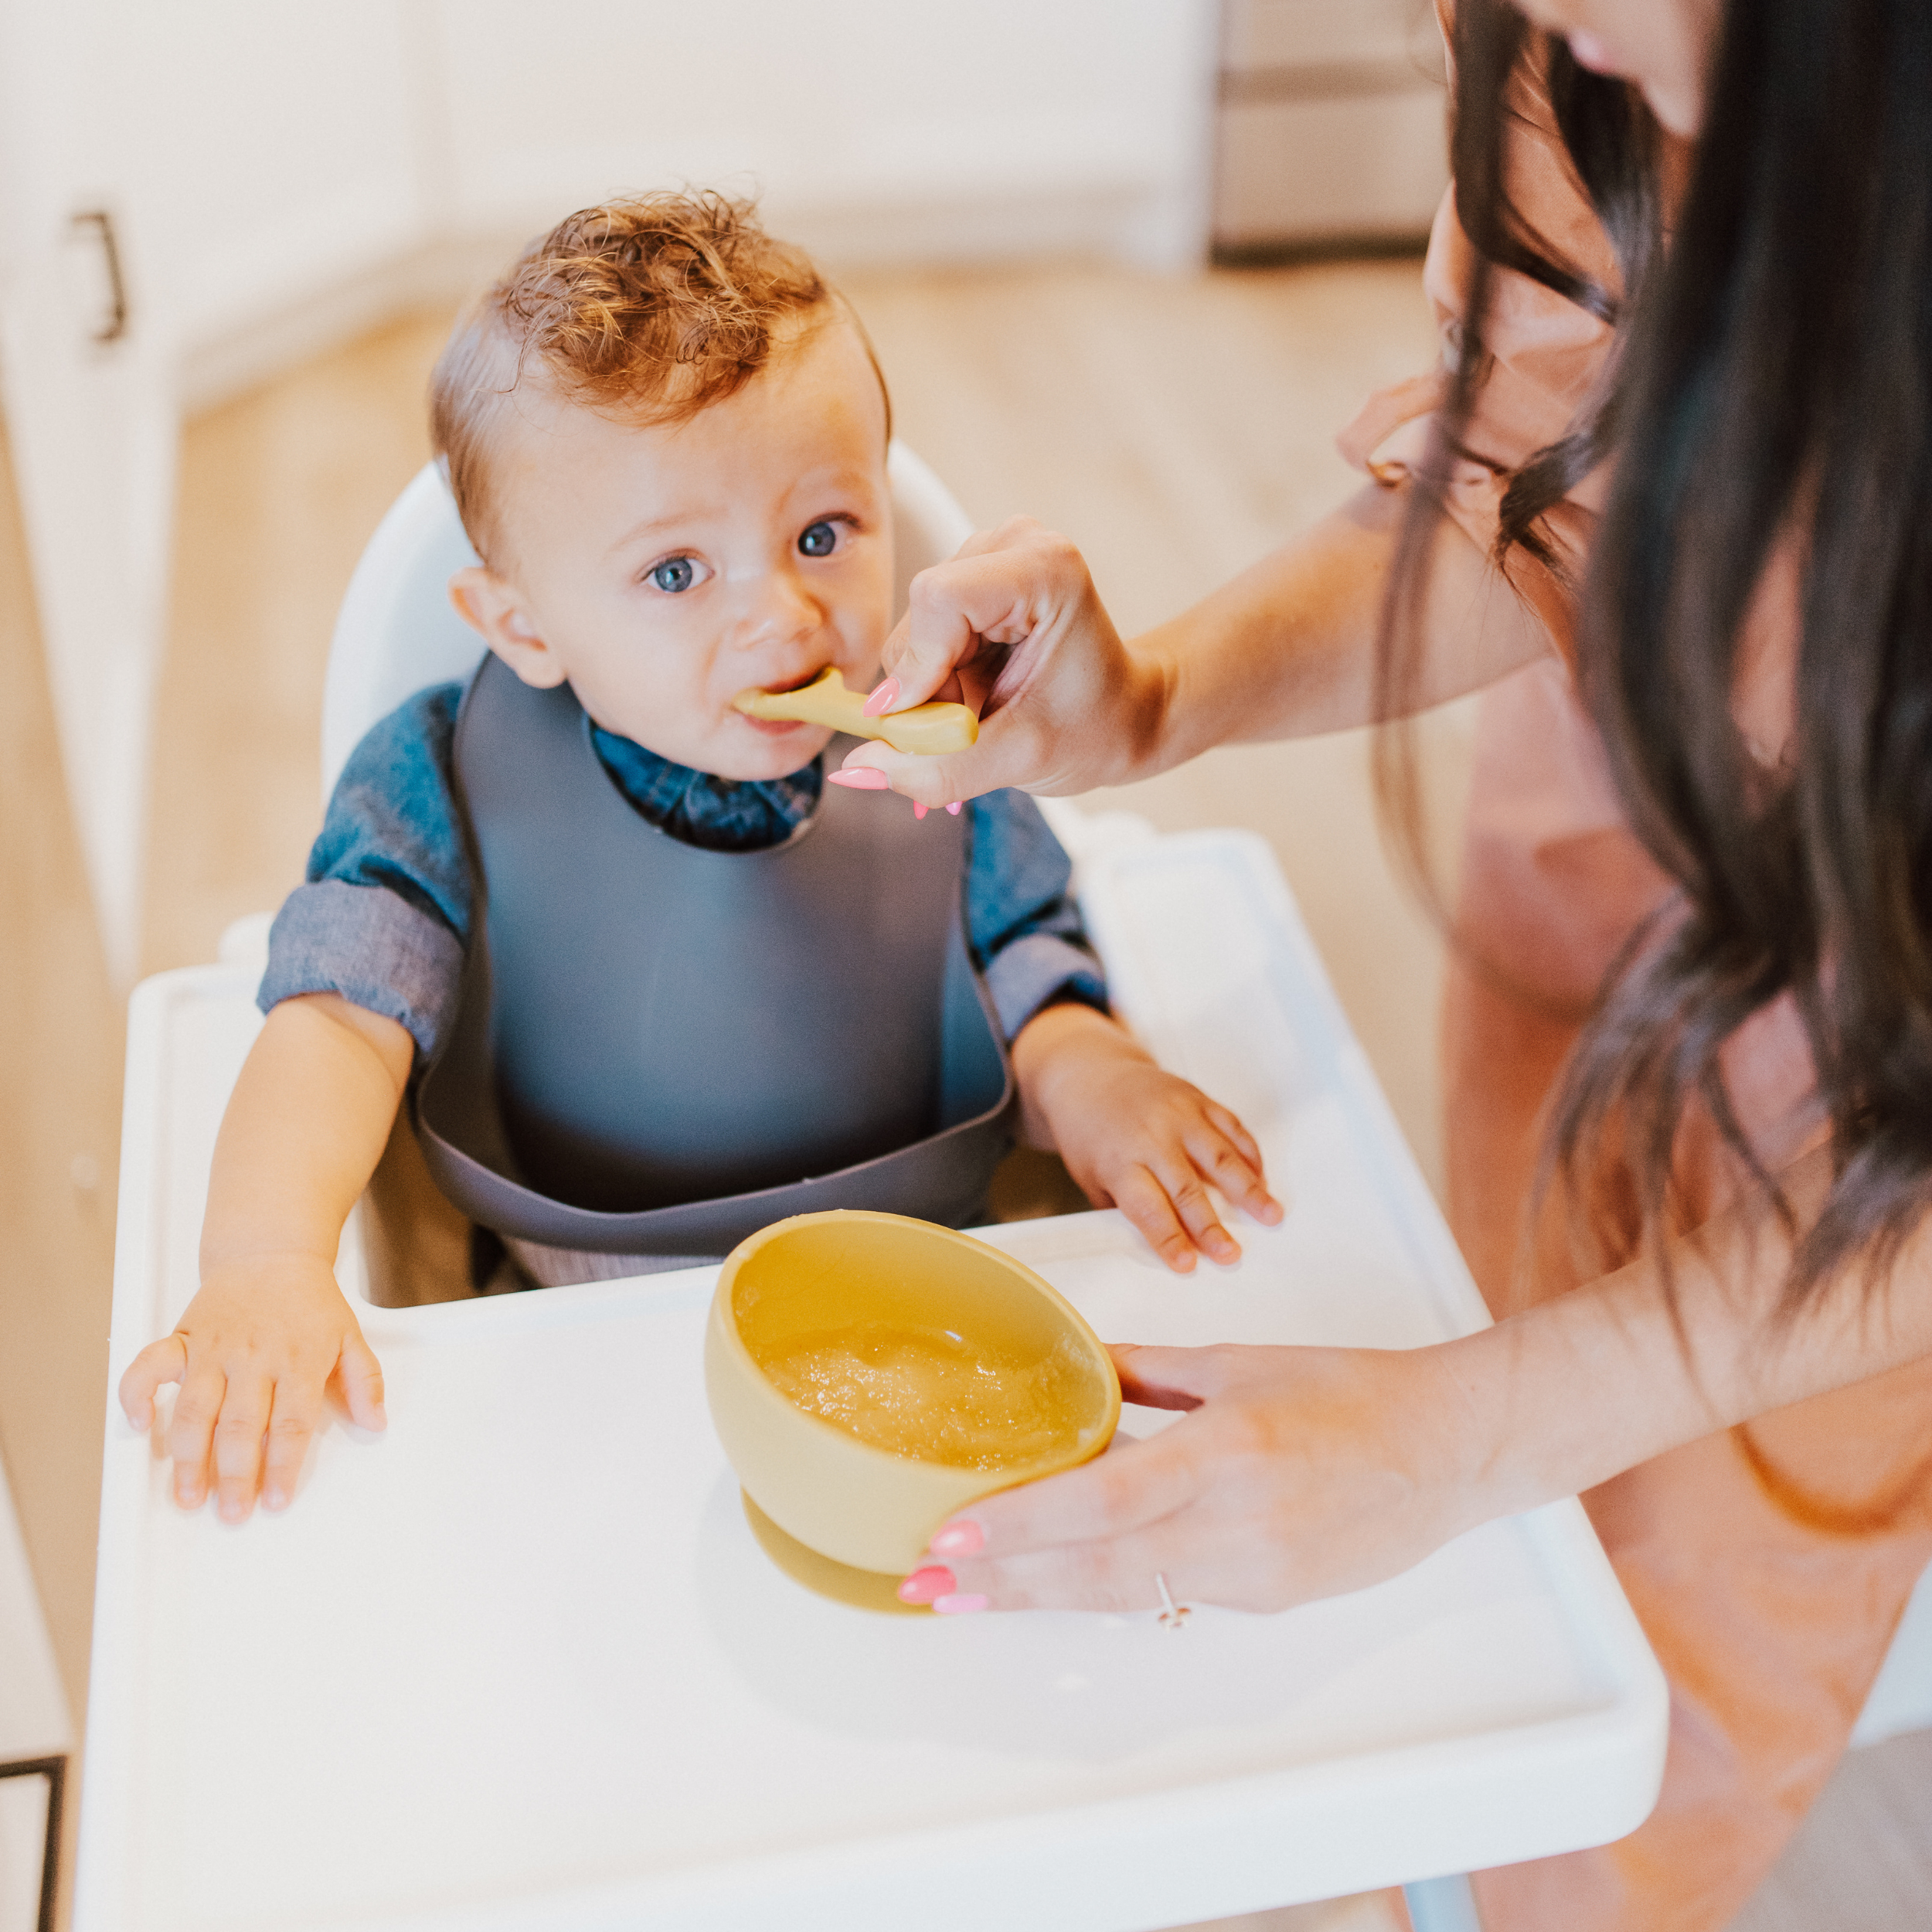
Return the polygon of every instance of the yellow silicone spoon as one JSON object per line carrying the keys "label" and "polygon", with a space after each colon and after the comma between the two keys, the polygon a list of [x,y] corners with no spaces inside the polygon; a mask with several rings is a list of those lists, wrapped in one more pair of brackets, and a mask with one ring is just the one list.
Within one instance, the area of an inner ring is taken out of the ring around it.
{"label": "yellow silicone spoon", "polygon": [[852,736],[883,740],[900,752],[918,755],[938,755],[964,750],[977,741],[978,719],[968,706],[954,702],[930,702],[896,714],[874,717],[865,714],[865,695],[849,689],[836,666],[828,666],[818,678],[801,688],[781,692],[750,689],[734,697],[732,708],[747,716],[768,719],[794,719],[825,725]]}

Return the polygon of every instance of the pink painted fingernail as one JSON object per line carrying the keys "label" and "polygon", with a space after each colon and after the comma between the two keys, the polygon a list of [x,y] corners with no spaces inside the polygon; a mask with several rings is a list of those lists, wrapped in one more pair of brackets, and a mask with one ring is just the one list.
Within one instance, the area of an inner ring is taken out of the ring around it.
{"label": "pink painted fingernail", "polygon": [[887,713],[900,696],[900,685],[896,677],[887,677],[868,696],[862,707],[863,716],[877,717]]}
{"label": "pink painted fingernail", "polygon": [[889,788],[889,782],[884,771],[872,767],[856,767],[827,774],[828,782],[854,789],[883,790]]}
{"label": "pink painted fingernail", "polygon": [[263,1491],[261,1499],[263,1509],[272,1512],[279,1511],[285,1506],[288,1498],[279,1487],[268,1487]]}
{"label": "pink painted fingernail", "polygon": [[988,1598],[981,1594],[957,1594],[941,1597],[934,1602],[932,1607],[937,1614],[946,1616],[968,1614],[983,1611],[988,1607]]}
{"label": "pink painted fingernail", "polygon": [[962,808],[962,801],[955,801],[949,803],[946,808],[949,815],[956,816],[959,815]]}
{"label": "pink painted fingernail", "polygon": [[901,1581],[896,1593],[900,1600],[908,1604],[926,1604],[956,1591],[956,1580],[951,1570],[941,1566],[928,1566],[916,1571]]}
{"label": "pink painted fingernail", "polygon": [[968,1556],[978,1553],[985,1548],[985,1533],[977,1522],[966,1520],[947,1524],[934,1535],[928,1543],[929,1552],[940,1556]]}
{"label": "pink painted fingernail", "polygon": [[913,808],[915,812],[916,819],[921,820],[927,815],[928,808],[923,804],[915,802]]}

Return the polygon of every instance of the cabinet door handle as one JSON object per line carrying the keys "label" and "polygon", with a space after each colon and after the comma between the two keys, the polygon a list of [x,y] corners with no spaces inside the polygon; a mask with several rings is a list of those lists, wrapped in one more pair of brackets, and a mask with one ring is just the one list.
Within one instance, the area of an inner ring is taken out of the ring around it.
{"label": "cabinet door handle", "polygon": [[118,340],[127,333],[129,311],[120,252],[112,214],[106,209],[93,209],[75,213],[72,224],[77,231],[94,230],[98,234],[109,278],[111,306],[107,320],[94,333],[94,341],[104,345]]}

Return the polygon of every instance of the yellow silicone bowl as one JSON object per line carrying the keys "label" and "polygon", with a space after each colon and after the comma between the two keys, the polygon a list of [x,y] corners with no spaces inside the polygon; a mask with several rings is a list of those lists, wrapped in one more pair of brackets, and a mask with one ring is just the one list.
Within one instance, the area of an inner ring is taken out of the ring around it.
{"label": "yellow silicone bowl", "polygon": [[[705,1360],[707,1393],[717,1434],[747,1496],[782,1531],[820,1555],[859,1570],[903,1574],[918,1566],[934,1529],[977,1498],[1083,1463],[1105,1448],[1118,1423],[1121,1396],[1113,1362],[1097,1337],[1068,1302],[1037,1274],[987,1244],[930,1223],[879,1213],[836,1211],[781,1220],[744,1241],[723,1264],[707,1325]],[[853,1425],[804,1408],[778,1385],[787,1378],[798,1387],[798,1365],[851,1344],[876,1352],[895,1338],[931,1335],[959,1359],[946,1365],[955,1378],[980,1373],[1017,1378],[1030,1403],[1028,1427],[1002,1443],[1005,1412],[961,1440],[959,1407],[943,1400],[893,1411],[896,1451],[860,1438]]]}

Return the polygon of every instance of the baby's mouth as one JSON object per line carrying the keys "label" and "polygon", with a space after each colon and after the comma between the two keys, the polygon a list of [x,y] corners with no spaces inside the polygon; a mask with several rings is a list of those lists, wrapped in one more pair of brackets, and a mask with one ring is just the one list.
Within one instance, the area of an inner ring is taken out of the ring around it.
{"label": "baby's mouth", "polygon": [[823,675],[830,666],[822,664],[794,680],[783,682],[776,682],[756,689],[767,695],[781,696],[803,689]]}

